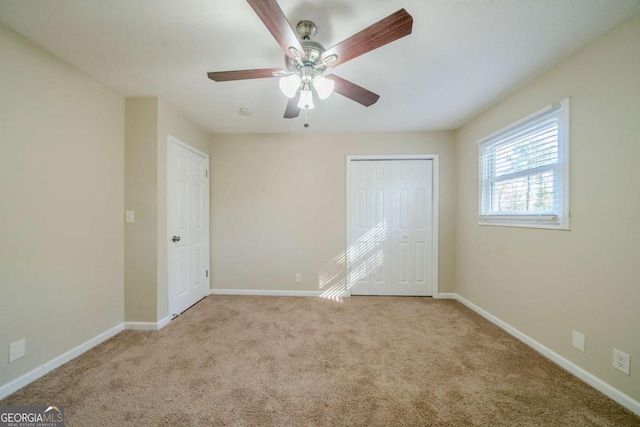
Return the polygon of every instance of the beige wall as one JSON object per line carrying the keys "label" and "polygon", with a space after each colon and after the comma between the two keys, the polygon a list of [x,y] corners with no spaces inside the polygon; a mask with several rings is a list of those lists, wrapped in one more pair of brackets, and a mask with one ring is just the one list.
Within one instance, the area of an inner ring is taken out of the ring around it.
{"label": "beige wall", "polygon": [[[0,24],[0,49],[2,60],[0,71],[0,233],[2,240],[0,247],[0,386],[20,376],[123,322],[124,294],[124,99]],[[8,365],[9,343],[26,337],[26,356]]]}
{"label": "beige wall", "polygon": [[[440,154],[440,183],[439,278],[440,292],[453,292],[453,231],[454,213],[453,134],[448,132],[428,133],[216,135],[212,147],[211,213],[212,217],[211,238],[212,288],[319,291],[319,273],[336,270],[344,278],[344,266],[337,261],[344,252],[346,243],[346,156],[358,154]],[[294,283],[295,273],[302,273],[302,284]]]}
{"label": "beige wall", "polygon": [[[456,290],[459,294],[635,399],[640,400],[640,218],[640,197],[637,189],[640,178],[640,17],[639,15],[530,83],[457,131],[456,158],[458,193],[456,256]],[[571,174],[571,231],[543,230],[478,226],[476,219],[478,202],[477,171],[477,140],[551,103],[559,101],[571,96]],[[631,355],[631,377],[612,369],[613,346]],[[571,334],[574,329],[586,335],[586,354],[571,348]]]}
{"label": "beige wall", "polygon": [[211,138],[209,134],[194,124],[161,98],[126,98],[126,209],[135,211],[135,223],[126,225],[126,320],[130,322],[157,322],[168,316],[167,239],[167,177],[166,173],[167,157],[167,136],[170,135],[208,154]]}

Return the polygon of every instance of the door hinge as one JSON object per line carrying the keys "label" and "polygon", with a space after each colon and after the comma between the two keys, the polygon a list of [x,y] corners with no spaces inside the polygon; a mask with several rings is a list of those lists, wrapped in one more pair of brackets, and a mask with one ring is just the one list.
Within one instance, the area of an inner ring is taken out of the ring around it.
{"label": "door hinge", "polygon": [[210,271],[206,270],[206,275],[207,279],[209,276],[209,272]]}
{"label": "door hinge", "polygon": [[208,170],[205,170],[205,177],[208,177]]}

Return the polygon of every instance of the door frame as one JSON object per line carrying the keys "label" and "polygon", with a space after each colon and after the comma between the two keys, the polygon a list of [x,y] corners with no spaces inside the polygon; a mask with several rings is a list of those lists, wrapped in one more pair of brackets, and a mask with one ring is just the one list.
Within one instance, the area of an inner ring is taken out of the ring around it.
{"label": "door frame", "polygon": [[205,254],[205,267],[208,273],[205,278],[205,285],[209,290],[205,296],[207,296],[210,292],[211,269],[210,268],[210,177],[209,173],[210,167],[210,158],[208,154],[186,143],[171,135],[167,135],[167,142],[166,147],[167,151],[166,172],[166,215],[166,234],[164,237],[166,248],[166,255],[167,299],[167,316],[172,317],[172,307],[175,303],[172,298],[172,288],[170,267],[171,245],[169,242],[172,235],[171,224],[169,218],[169,212],[172,193],[171,186],[172,173],[171,172],[171,145],[172,143],[182,147],[204,158],[207,164],[206,171],[206,178],[203,203],[205,207],[205,222],[204,226],[205,230],[204,242]]}
{"label": "door frame", "polygon": [[[410,155],[346,155],[346,234],[345,253],[349,255],[349,244],[351,240],[351,196],[350,192],[351,176],[351,161],[392,160],[432,160],[432,234],[433,238],[431,251],[432,263],[432,298],[439,298],[438,276],[439,218],[439,154],[412,154]],[[345,255],[345,264],[346,269],[345,284],[345,296],[351,296],[351,289],[348,282],[351,270],[349,263],[348,256]]]}

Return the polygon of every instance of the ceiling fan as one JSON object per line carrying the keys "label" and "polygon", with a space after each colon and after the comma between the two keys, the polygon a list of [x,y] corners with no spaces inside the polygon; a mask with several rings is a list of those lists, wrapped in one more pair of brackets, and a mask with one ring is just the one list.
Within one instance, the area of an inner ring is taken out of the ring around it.
{"label": "ceiling fan", "polygon": [[330,48],[326,49],[319,43],[310,39],[318,32],[314,22],[303,20],[298,23],[294,32],[276,0],[247,0],[250,5],[285,52],[285,69],[273,68],[212,72],[208,72],[208,77],[217,82],[274,77],[280,77],[279,85],[283,92],[289,99],[283,118],[296,118],[302,109],[314,109],[313,92],[321,99],[325,99],[334,91],[367,107],[377,102],[379,95],[333,74],[322,76],[327,68],[336,66],[412,33],[413,18],[406,10],[402,9],[379,21]]}

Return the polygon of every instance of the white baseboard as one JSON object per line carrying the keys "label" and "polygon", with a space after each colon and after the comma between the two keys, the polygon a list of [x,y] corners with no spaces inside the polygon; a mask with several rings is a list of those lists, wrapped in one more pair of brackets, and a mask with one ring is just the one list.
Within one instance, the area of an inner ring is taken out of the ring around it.
{"label": "white baseboard", "polygon": [[324,294],[322,291],[306,291],[284,290],[263,290],[241,289],[210,289],[210,295],[243,295],[266,296],[285,296],[308,297],[320,297]]}
{"label": "white baseboard", "polygon": [[439,293],[436,295],[434,295],[434,298],[439,299],[458,299],[458,295],[454,293]]}
{"label": "white baseboard", "polygon": [[124,327],[125,329],[130,330],[156,331],[160,330],[170,322],[171,318],[168,316],[157,322],[125,322]]}
{"label": "white baseboard", "polygon": [[591,386],[626,408],[640,416],[640,402],[639,402],[590,373],[532,338],[459,295],[455,294],[457,300],[486,319],[498,326],[513,336],[529,346]]}
{"label": "white baseboard", "polygon": [[68,362],[92,348],[121,332],[124,328],[124,322],[92,338],[80,345],[49,361],[16,379],[0,387],[0,399],[4,398],[62,365]]}

